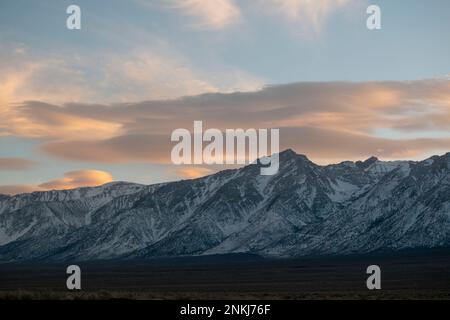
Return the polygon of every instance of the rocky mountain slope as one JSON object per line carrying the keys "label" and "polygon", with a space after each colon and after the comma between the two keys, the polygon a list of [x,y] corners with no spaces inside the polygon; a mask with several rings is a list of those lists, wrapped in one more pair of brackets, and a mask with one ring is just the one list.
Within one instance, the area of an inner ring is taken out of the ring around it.
{"label": "rocky mountain slope", "polygon": [[234,170],[226,170],[204,178],[147,186],[128,183],[114,183],[95,188],[42,192],[0,198],[0,262],[31,260],[56,260],[60,261],[120,258],[125,259],[164,256],[193,255],[250,252],[266,256],[289,257],[313,254],[339,254],[364,253],[373,251],[450,246],[450,154],[435,156],[421,162],[405,161],[383,162],[373,157],[363,162],[344,162],[334,165],[320,166],[288,149],[280,154],[280,171],[274,176],[261,176],[258,163]]}

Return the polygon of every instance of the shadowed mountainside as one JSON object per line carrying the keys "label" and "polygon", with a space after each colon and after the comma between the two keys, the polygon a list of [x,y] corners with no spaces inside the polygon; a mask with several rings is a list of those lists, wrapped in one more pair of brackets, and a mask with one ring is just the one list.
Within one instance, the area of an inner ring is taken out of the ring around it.
{"label": "shadowed mountainside", "polygon": [[24,194],[0,199],[0,262],[37,260],[58,261],[110,259],[144,259],[152,257],[244,253],[250,253],[271,257],[295,257],[314,254],[318,255],[364,253],[382,250],[441,247],[450,246],[450,153],[418,162],[410,161],[383,162],[373,157],[363,162],[346,162],[324,166],[315,165],[306,156],[287,150],[280,154],[280,171],[272,176],[261,176],[259,163],[234,170],[227,170],[202,178],[147,186],[122,182],[108,184],[100,187]]}

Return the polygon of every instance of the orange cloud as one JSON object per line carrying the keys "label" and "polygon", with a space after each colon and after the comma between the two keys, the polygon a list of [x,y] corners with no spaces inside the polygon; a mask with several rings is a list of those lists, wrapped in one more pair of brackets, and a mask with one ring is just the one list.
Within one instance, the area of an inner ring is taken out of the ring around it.
{"label": "orange cloud", "polygon": [[170,162],[170,155],[171,149],[170,134],[165,135],[123,135],[109,139],[92,141],[78,140],[59,141],[46,143],[41,146],[41,150],[62,159],[90,162],[109,163],[128,163],[132,162],[137,163],[141,162],[164,163]]}
{"label": "orange cloud", "polygon": [[[155,100],[132,103],[109,105],[71,103],[61,106],[38,102],[29,102],[15,106],[16,117],[27,121],[31,128],[41,128],[34,131],[35,136],[45,140],[38,148],[51,156],[67,160],[106,163],[170,163],[170,151],[174,144],[170,140],[171,131],[178,128],[186,128],[192,132],[193,120],[202,120],[205,128],[217,128],[221,130],[228,128],[280,128],[281,148],[295,148],[298,152],[306,153],[318,162],[352,159],[360,159],[368,155],[380,155],[393,158],[397,155],[411,154],[413,149],[418,156],[439,150],[450,150],[450,106],[449,102],[450,80],[420,80],[416,81],[302,83],[267,87],[256,92],[238,92],[227,94],[208,94],[168,100]],[[2,125],[0,119],[0,132],[26,137],[31,132],[13,120]],[[392,137],[382,136],[380,132],[392,132]],[[440,130],[444,133],[433,138],[433,133]],[[328,143],[338,139],[339,143]]]}
{"label": "orange cloud", "polygon": [[22,184],[12,185],[0,185],[0,193],[13,195],[17,194],[34,192],[35,191],[62,190],[72,189],[82,187],[93,187],[102,185],[113,181],[112,175],[108,172],[96,170],[78,170],[65,173],[64,177],[46,182],[38,185],[26,185]]}
{"label": "orange cloud", "polygon": [[14,158],[2,157],[4,158],[0,158],[0,170],[25,170],[30,169],[34,164],[35,166],[35,162],[27,159],[19,158]]}
{"label": "orange cloud", "polygon": [[175,3],[175,8],[188,15],[196,17],[199,21],[194,25],[197,27],[204,28],[221,29],[236,21],[240,15],[240,11],[233,0],[210,0],[206,1],[202,0],[174,0],[171,2]]}
{"label": "orange cloud", "polygon": [[36,186],[30,185],[1,185],[0,188],[0,194],[13,195],[25,193],[30,193],[38,190],[37,189]]}
{"label": "orange cloud", "polygon": [[95,170],[80,170],[78,171],[72,171],[65,174],[63,178],[58,179],[43,183],[38,186],[39,188],[48,190],[55,189],[55,190],[72,189],[80,187],[90,187],[102,185],[110,182],[114,180],[111,174],[107,172]]}
{"label": "orange cloud", "polygon": [[214,173],[214,170],[208,168],[200,167],[184,167],[186,168],[181,168],[176,170],[175,173],[181,177],[183,178],[192,179],[197,178],[208,175]]}
{"label": "orange cloud", "polygon": [[[261,87],[261,79],[245,72],[231,68],[223,68],[220,79],[205,76],[205,72],[176,50],[172,49],[169,44],[146,33],[133,29],[123,31],[128,38],[132,33],[142,45],[122,54],[114,52],[100,54],[88,51],[62,55],[58,54],[39,56],[31,51],[6,43],[2,51],[2,60],[7,62],[0,65],[0,123],[4,118],[2,113],[7,109],[15,116],[14,107],[10,104],[28,101],[43,101],[63,105],[67,103],[84,101],[89,103],[104,102],[112,103],[173,98],[210,92],[225,92],[232,88],[236,90],[253,90]],[[210,7],[214,12],[222,5],[212,5],[212,1],[225,2],[230,0],[212,0],[205,3],[196,0],[198,7]],[[147,46],[151,42],[151,49]]]}
{"label": "orange cloud", "polygon": [[[8,134],[18,136],[34,138],[45,137],[59,138],[64,136],[64,139],[99,139],[111,137],[120,133],[121,124],[117,123],[85,118],[68,114],[60,113],[55,113],[46,115],[37,113],[32,117],[10,117],[11,120]],[[45,121],[40,121],[36,118],[46,117]]]}
{"label": "orange cloud", "polygon": [[431,153],[440,153],[450,150],[450,137],[437,139],[428,138],[414,139],[391,139],[376,137],[365,134],[361,134],[335,130],[310,127],[291,127],[280,130],[280,140],[281,150],[292,148],[298,152],[306,155],[312,160],[320,164],[326,164],[339,162],[345,160],[359,160],[374,156],[387,160],[414,159],[420,159]]}

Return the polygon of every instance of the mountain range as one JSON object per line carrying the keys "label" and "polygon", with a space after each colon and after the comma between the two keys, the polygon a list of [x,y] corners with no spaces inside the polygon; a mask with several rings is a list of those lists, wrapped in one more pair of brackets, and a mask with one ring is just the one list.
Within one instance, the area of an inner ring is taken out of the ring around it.
{"label": "mountain range", "polygon": [[0,195],[0,263],[22,261],[80,261],[104,259],[142,259],[155,257],[204,255],[238,253],[251,253],[267,257],[295,257],[309,255],[341,255],[418,248],[450,247],[450,153],[440,156],[434,156],[423,161],[381,161],[374,157],[356,162],[349,161],[323,166],[315,164],[305,156],[288,149],[280,153],[280,171],[272,176],[261,176],[259,162],[238,169],[228,170],[197,179],[150,185],[116,182],[97,187],[58,191],[37,192],[12,196]]}

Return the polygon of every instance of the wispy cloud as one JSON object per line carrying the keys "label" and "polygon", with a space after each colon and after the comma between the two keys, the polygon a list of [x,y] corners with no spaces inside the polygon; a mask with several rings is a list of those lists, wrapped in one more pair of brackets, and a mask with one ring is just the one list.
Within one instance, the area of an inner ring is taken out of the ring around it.
{"label": "wispy cloud", "polygon": [[[37,102],[30,102],[17,106],[15,116],[28,121],[28,127],[46,128],[39,137],[46,140],[39,149],[50,155],[69,160],[105,163],[129,163],[133,162],[170,163],[170,133],[177,128],[192,128],[193,120],[203,120],[205,127],[224,129],[229,128],[280,128],[281,148],[294,148],[298,151],[309,155],[315,160],[321,162],[349,159],[358,159],[372,155],[388,158],[419,157],[433,151],[450,150],[450,80],[421,80],[405,82],[377,82],[355,83],[350,82],[304,83],[268,87],[262,90],[253,92],[223,94],[215,93],[170,100],[158,100],[110,105],[68,104],[61,106]],[[0,123],[4,135],[28,136],[14,119],[4,119]],[[105,126],[119,126],[117,130],[108,131],[100,126],[96,131],[94,123],[101,122]],[[435,137],[429,133],[438,130],[445,133]],[[89,138],[77,133],[84,130],[89,133]],[[384,130],[389,130],[390,136],[379,134]],[[52,130],[58,132],[57,136],[51,134]],[[86,127],[89,122],[93,124],[91,128]]]}
{"label": "wispy cloud", "polygon": [[25,193],[30,193],[36,191],[36,186],[31,185],[17,184],[15,185],[0,185],[0,194],[13,195]]}
{"label": "wispy cloud", "polygon": [[112,103],[136,101],[150,99],[167,99],[215,92],[244,91],[259,89],[263,83],[261,79],[242,71],[231,68],[223,68],[220,79],[216,79],[210,74],[195,65],[186,58],[170,49],[161,45],[155,48],[137,47],[125,53],[102,53],[88,52],[81,57],[75,54],[51,54],[45,57],[31,54],[14,55],[14,48],[4,52],[0,56],[10,63],[0,65],[0,104],[0,112],[5,112],[7,104],[29,100],[42,101],[59,104],[73,102]]}
{"label": "wispy cloud", "polygon": [[215,172],[211,169],[210,168],[198,167],[184,167],[182,168],[176,169],[175,172],[179,177],[190,179],[198,178]]}
{"label": "wispy cloud", "polygon": [[0,171],[3,170],[7,171],[12,170],[16,170],[20,171],[23,170],[27,170],[33,167],[36,163],[36,162],[31,160],[22,158],[6,157],[0,157]]}
{"label": "wispy cloud", "polygon": [[10,185],[0,185],[0,193],[5,194],[13,194],[28,193],[36,191],[61,190],[71,189],[81,187],[92,187],[102,185],[113,181],[112,175],[108,172],[96,170],[79,170],[65,173],[64,177],[46,182],[38,185],[28,185],[24,184]]}
{"label": "wispy cloud", "polygon": [[173,0],[168,3],[171,3],[175,9],[186,15],[196,18],[196,21],[193,26],[198,28],[207,29],[223,29],[239,19],[241,13],[239,8],[233,0],[210,0],[206,1],[202,0]]}
{"label": "wispy cloud", "polygon": [[54,189],[58,190],[65,189],[71,189],[83,186],[96,186],[111,182],[113,178],[111,174],[107,172],[96,170],[80,170],[76,171],[72,171],[65,174],[64,177],[54,180],[40,184],[38,187],[42,189],[49,190]]}
{"label": "wispy cloud", "polygon": [[304,33],[308,32],[319,33],[330,17],[341,8],[347,7],[353,4],[361,2],[361,0],[259,0],[267,12],[280,14],[290,22],[293,23],[296,28],[300,28],[300,31]]}
{"label": "wispy cloud", "polygon": [[[198,29],[215,30],[221,30],[233,25],[242,18],[242,21],[246,19],[245,14],[253,12],[264,13],[268,15],[278,15],[280,23],[290,22],[301,32],[308,32],[319,33],[327,22],[330,17],[341,9],[354,5],[361,4],[365,0],[253,0],[245,3],[232,0],[171,0],[160,2],[162,6],[171,10],[175,10],[184,15],[190,17],[194,22],[190,25]],[[155,5],[148,0],[136,0],[141,4],[153,9]]]}

